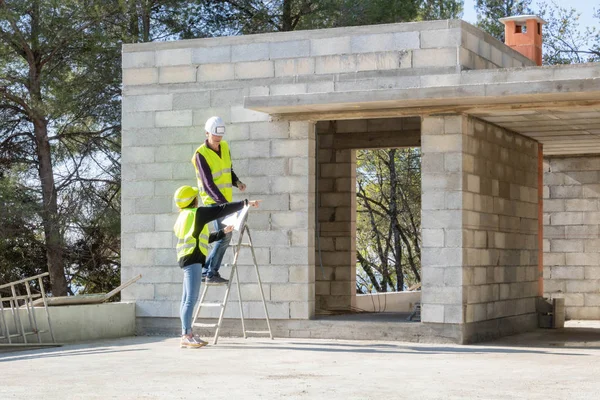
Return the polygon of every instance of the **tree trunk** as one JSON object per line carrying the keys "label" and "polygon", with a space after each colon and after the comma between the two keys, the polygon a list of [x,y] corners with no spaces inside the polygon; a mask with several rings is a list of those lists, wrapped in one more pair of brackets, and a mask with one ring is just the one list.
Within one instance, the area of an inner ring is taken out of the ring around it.
{"label": "tree trunk", "polygon": [[68,295],[63,260],[62,236],[59,223],[57,193],[54,180],[50,144],[48,139],[47,120],[44,116],[44,110],[40,80],[41,70],[39,43],[38,39],[40,34],[39,3],[35,1],[32,8],[31,36],[32,40],[32,50],[28,52],[29,76],[29,90],[32,101],[32,110],[29,116],[33,124],[36,147],[38,158],[38,168],[42,191],[43,206],[42,211],[42,221],[44,228],[48,271],[50,275],[51,291],[54,296],[64,296]]}
{"label": "tree trunk", "polygon": [[34,122],[34,130],[36,141],[36,146],[39,162],[39,175],[42,188],[43,208],[42,215],[45,237],[48,270],[50,274],[51,290],[54,296],[67,296],[67,285],[63,263],[63,255],[62,240],[58,216],[57,195],[53,174],[50,146],[48,140],[46,121],[37,118]]}
{"label": "tree trunk", "polygon": [[283,3],[282,17],[281,26],[281,30],[284,31],[292,31],[293,29],[292,12],[292,1],[294,0],[284,0]]}

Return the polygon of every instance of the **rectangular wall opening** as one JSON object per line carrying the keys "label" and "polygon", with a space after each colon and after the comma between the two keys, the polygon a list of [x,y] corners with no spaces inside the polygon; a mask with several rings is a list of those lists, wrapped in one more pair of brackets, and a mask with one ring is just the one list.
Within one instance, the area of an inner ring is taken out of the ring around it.
{"label": "rectangular wall opening", "polygon": [[[315,307],[317,315],[361,315],[367,313],[394,313],[396,320],[406,320],[420,300],[420,231],[421,199],[420,158],[421,122],[419,117],[324,121],[317,123],[317,156],[315,272]],[[378,184],[388,192],[383,197],[389,202],[389,190],[394,190],[392,209],[397,222],[390,224],[389,216],[374,208],[370,217],[367,206],[374,207],[375,202],[361,203],[359,196],[364,200],[368,194],[376,202],[382,200],[371,195]],[[384,171],[376,169],[382,166],[370,162],[392,156],[394,161],[391,174],[396,178],[391,183],[389,176],[375,179]],[[377,243],[365,241],[375,235],[386,238],[386,243],[377,256]],[[409,288],[414,290],[412,299],[393,299],[398,289],[405,294]],[[381,260],[388,263],[385,269],[381,267]],[[408,234],[409,225],[413,233]],[[401,272],[399,281],[397,271]],[[372,229],[375,223],[377,230]]]}

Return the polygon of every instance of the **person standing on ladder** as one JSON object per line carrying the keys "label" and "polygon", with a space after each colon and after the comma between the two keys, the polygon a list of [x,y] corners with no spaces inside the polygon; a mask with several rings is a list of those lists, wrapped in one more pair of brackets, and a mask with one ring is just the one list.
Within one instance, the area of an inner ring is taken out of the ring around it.
{"label": "person standing on ladder", "polygon": [[[202,202],[206,206],[215,206],[232,201],[233,196],[232,189],[234,185],[242,192],[246,190],[246,185],[240,181],[233,171],[229,146],[223,138],[225,134],[225,125],[222,119],[216,115],[207,120],[205,126],[206,140],[196,151],[192,159],[196,174]],[[217,240],[206,260],[204,275],[207,283],[227,283],[227,279],[222,278],[219,273],[219,269],[226,250],[231,240],[232,235],[230,231],[222,238]],[[214,232],[222,229],[222,217],[213,222]]]}
{"label": "person standing on ladder", "polygon": [[174,233],[178,240],[176,247],[178,263],[184,272],[182,300],[180,310],[180,315],[182,326],[182,334],[180,346],[184,348],[195,348],[204,346],[208,343],[193,335],[192,328],[192,317],[200,290],[202,269],[205,264],[209,242],[218,241],[233,230],[233,226],[228,226],[223,229],[209,234],[207,223],[241,210],[244,206],[258,207],[258,201],[250,201],[246,200],[232,203],[221,204],[216,206],[198,207],[198,189],[190,186],[180,186],[174,194],[174,200],[179,210],[179,215],[174,226]]}

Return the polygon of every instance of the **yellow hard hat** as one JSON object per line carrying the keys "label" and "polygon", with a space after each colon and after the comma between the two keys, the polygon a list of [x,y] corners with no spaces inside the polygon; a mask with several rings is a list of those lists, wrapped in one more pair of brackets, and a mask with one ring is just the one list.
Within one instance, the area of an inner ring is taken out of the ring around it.
{"label": "yellow hard hat", "polygon": [[174,196],[174,200],[176,204],[179,208],[184,208],[188,206],[197,196],[199,191],[198,188],[185,185],[178,188],[175,192]]}

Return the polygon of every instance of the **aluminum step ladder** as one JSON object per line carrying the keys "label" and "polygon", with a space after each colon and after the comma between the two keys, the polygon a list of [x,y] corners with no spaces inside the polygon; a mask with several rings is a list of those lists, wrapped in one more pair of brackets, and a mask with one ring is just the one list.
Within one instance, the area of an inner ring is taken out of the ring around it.
{"label": "aluminum step ladder", "polygon": [[[234,256],[227,284],[213,284],[204,282],[204,285],[198,305],[194,314],[192,326],[206,328],[216,328],[214,336],[213,345],[217,344],[219,336],[219,332],[222,324],[225,311],[228,301],[232,283],[235,276],[243,335],[245,340],[248,334],[268,334],[271,340],[273,337],[268,312],[258,266],[249,228],[244,220],[242,223],[237,245],[229,246],[234,248]],[[250,248],[252,256],[265,314],[265,318],[268,329],[264,331],[246,330],[245,325],[239,276],[237,268],[237,264],[240,252],[243,247]],[[196,322],[203,307],[216,307],[220,308],[220,314],[217,323],[213,324],[202,323]],[[226,287],[224,297],[222,302],[204,302],[209,287],[219,287],[217,286]],[[248,238],[248,243],[241,243],[245,233]]]}

